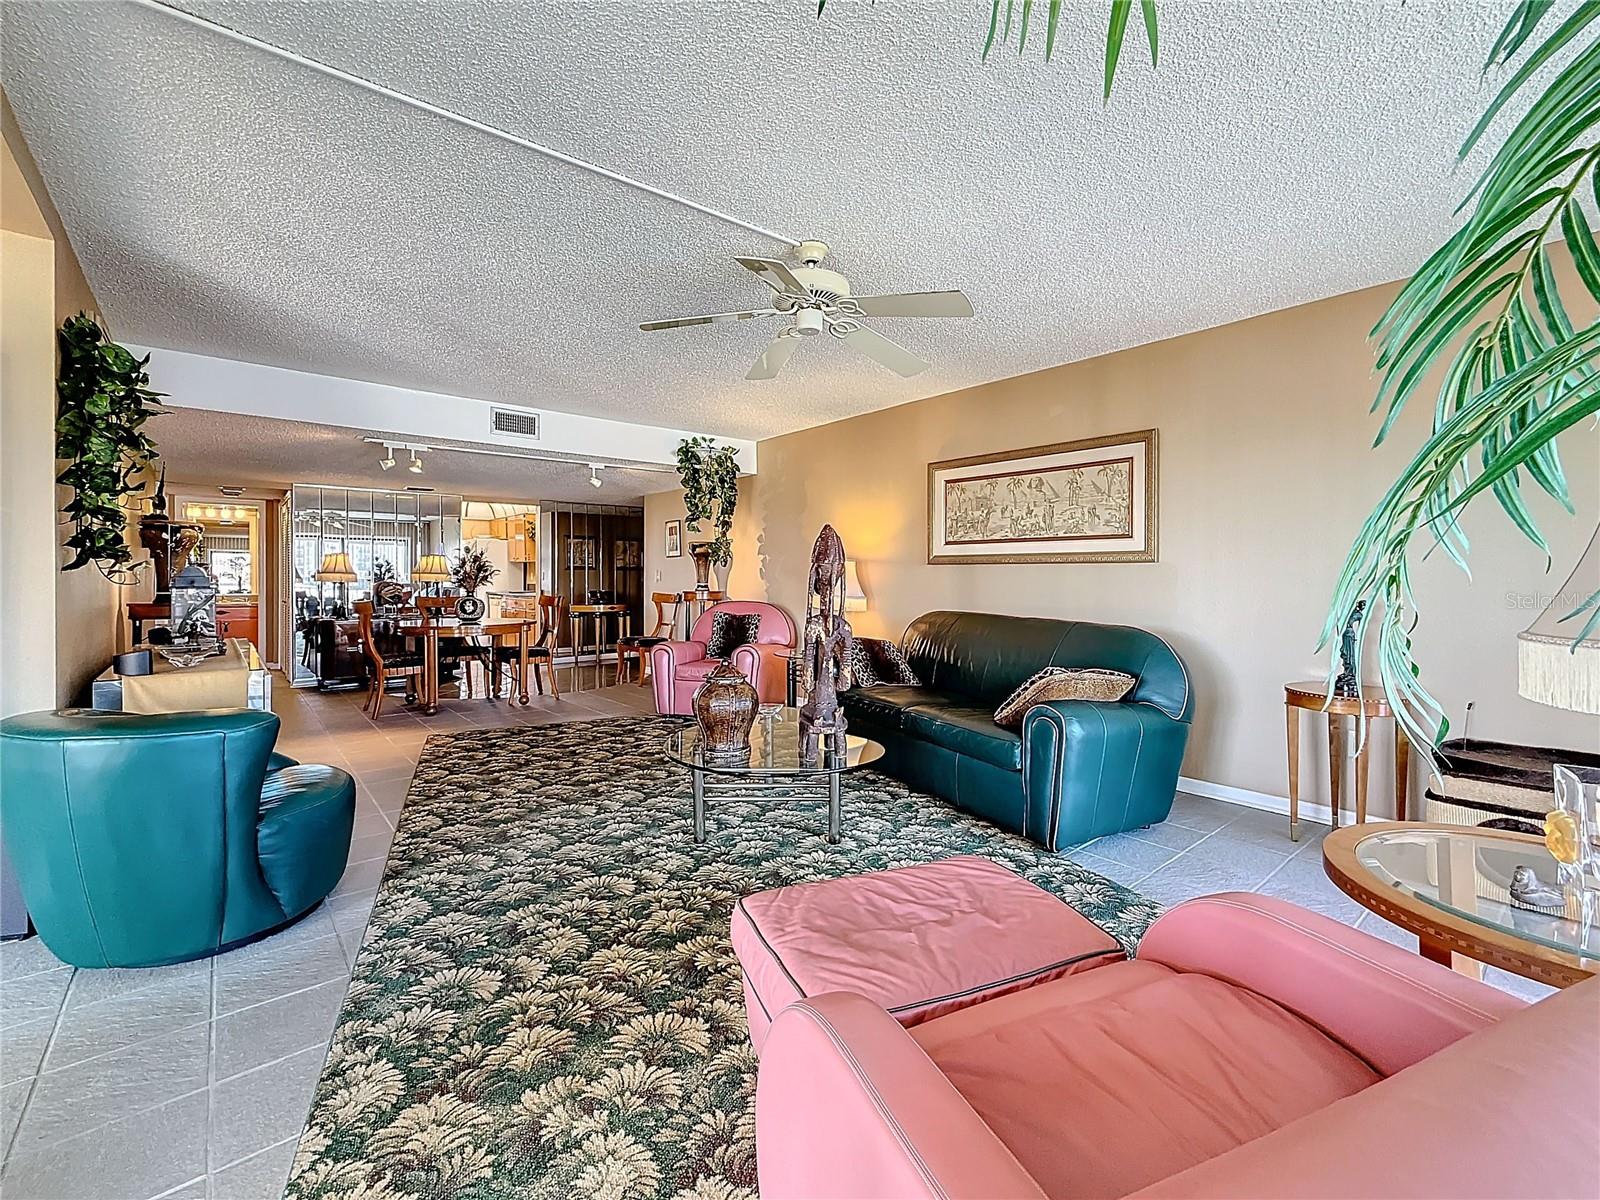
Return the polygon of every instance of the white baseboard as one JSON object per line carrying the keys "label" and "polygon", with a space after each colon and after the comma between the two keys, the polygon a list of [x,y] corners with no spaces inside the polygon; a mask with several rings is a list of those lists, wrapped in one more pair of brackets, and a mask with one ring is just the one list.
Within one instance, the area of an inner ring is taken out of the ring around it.
{"label": "white baseboard", "polygon": [[[1179,776],[1179,790],[1193,794],[1285,816],[1289,814],[1289,800],[1285,797]],[[1331,824],[1331,811],[1328,805],[1304,801],[1299,804],[1300,819]]]}

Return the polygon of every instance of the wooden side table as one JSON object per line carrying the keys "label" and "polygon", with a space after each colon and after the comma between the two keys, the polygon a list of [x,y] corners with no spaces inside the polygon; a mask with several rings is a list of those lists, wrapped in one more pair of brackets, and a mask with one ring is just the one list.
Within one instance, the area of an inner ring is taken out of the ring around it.
{"label": "wooden side table", "polygon": [[[1344,716],[1364,716],[1368,719],[1394,719],[1383,688],[1372,684],[1363,684],[1361,697],[1327,697],[1327,681],[1307,681],[1285,684],[1285,695],[1291,840],[1298,840],[1300,733],[1300,713],[1305,710],[1328,713],[1328,735],[1331,825],[1339,828],[1344,754]],[[1402,728],[1396,721],[1394,765],[1396,820],[1407,820],[1410,746]],[[1366,822],[1371,737],[1362,741],[1356,757],[1355,818],[1357,825]]]}

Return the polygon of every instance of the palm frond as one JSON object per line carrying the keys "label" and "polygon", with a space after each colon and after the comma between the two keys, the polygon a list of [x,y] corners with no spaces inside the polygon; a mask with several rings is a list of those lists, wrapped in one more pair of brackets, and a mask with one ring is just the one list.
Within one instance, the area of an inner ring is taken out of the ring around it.
{"label": "palm frond", "polygon": [[[1600,13],[1600,0],[1585,0],[1513,71],[1462,144],[1464,158],[1543,66],[1554,72],[1492,157],[1462,203],[1472,211],[1460,229],[1404,285],[1373,331],[1382,379],[1372,409],[1386,408],[1377,439],[1381,442],[1427,379],[1439,378],[1431,435],[1364,523],[1347,557],[1325,622],[1322,643],[1333,644],[1358,601],[1368,601],[1357,638],[1364,644],[1375,621],[1379,673],[1397,718],[1418,745],[1436,745],[1450,724],[1441,705],[1422,684],[1411,637],[1418,615],[1410,583],[1409,555],[1419,534],[1466,570],[1471,549],[1458,521],[1462,508],[1487,491],[1522,534],[1548,554],[1548,547],[1522,492],[1527,481],[1573,511],[1555,438],[1600,407],[1600,321],[1580,327],[1573,319],[1575,292],[1590,313],[1600,306],[1600,254],[1583,205],[1600,194],[1600,39],[1581,37]],[[1525,48],[1552,7],[1550,0],[1521,0],[1489,54],[1485,71],[1507,64]],[[1577,282],[1565,297],[1548,246],[1558,234],[1566,240]]]}
{"label": "palm frond", "polygon": [[[1014,26],[1016,30],[1015,46],[1019,55],[1025,53],[1033,23],[1034,0],[1021,0],[1020,6],[1013,0],[992,0],[981,55],[986,62],[995,46],[1011,44]],[[1112,91],[1126,29],[1132,10],[1133,0],[1111,0],[1104,59],[1103,96],[1108,102]],[[1152,66],[1157,66],[1159,57],[1158,9],[1155,0],[1139,0]],[[1044,54],[1046,61],[1052,61],[1055,51],[1064,0],[1047,0]]]}

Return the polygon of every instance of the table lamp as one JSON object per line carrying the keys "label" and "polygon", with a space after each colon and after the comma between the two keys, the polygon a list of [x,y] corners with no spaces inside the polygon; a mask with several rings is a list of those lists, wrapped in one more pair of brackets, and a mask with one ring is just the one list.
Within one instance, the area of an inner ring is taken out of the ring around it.
{"label": "table lamp", "polygon": [[428,554],[422,556],[413,568],[411,574],[412,581],[438,584],[452,577],[448,559],[442,554]]}
{"label": "table lamp", "polygon": [[1580,637],[1594,610],[1573,614],[1600,589],[1600,530],[1598,526],[1577,566],[1551,602],[1527,629],[1518,634],[1518,692],[1523,697],[1552,707],[1600,715],[1600,623],[1589,629],[1586,636]]}
{"label": "table lamp", "polygon": [[867,611],[868,606],[867,598],[858,578],[855,560],[847,559],[845,563],[845,610],[849,612]]}

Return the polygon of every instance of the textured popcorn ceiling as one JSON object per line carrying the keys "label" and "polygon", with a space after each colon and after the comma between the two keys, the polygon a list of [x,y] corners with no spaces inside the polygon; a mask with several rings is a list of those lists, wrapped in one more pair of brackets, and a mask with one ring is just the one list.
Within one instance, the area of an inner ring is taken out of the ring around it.
{"label": "textured popcorn ceiling", "polygon": [[822,338],[803,347],[776,383],[741,379],[776,326],[762,322],[644,334],[640,320],[758,305],[766,289],[730,257],[780,251],[764,239],[380,99],[149,10],[112,3],[5,4],[4,85],[117,336],[128,341],[522,404],[746,437],[773,434],[1158,339],[1404,276],[1442,239],[1468,176],[1453,170],[1455,148],[1489,95],[1478,71],[1508,4],[1324,2],[1163,4],[1163,67],[1152,73],[1135,32],[1109,109],[1099,100],[1104,4],[1067,4],[1055,64],[1004,52],[979,63],[986,3],[834,3],[819,22],[811,0],[564,4],[191,3],[191,11],[798,237],[824,238],[859,292],[963,287],[980,314],[973,321],[875,321],[935,366],[906,381]]}

